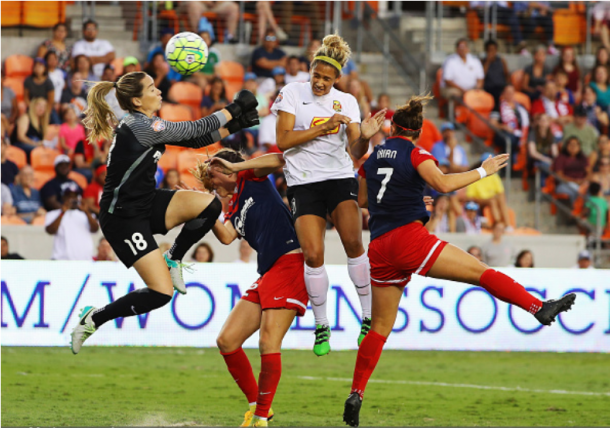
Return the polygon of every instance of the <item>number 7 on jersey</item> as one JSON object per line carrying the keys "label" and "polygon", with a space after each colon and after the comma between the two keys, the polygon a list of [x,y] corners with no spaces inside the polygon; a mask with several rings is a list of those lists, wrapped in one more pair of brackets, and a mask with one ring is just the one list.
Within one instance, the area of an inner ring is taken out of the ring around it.
{"label": "number 7 on jersey", "polygon": [[394,169],[392,168],[378,168],[377,174],[380,175],[385,175],[385,176],[381,183],[381,187],[378,193],[377,198],[377,203],[381,203],[383,197],[386,190],[386,188],[391,178],[394,171]]}

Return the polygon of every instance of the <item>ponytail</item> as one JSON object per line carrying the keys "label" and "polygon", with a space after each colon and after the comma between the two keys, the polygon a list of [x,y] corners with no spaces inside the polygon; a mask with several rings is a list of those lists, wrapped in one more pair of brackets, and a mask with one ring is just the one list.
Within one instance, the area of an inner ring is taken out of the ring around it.
{"label": "ponytail", "polygon": [[392,122],[396,127],[396,135],[403,135],[410,138],[417,139],[420,137],[424,118],[424,107],[433,97],[429,94],[412,96],[406,104],[397,108],[392,118]]}
{"label": "ponytail", "polygon": [[112,82],[97,82],[90,90],[87,99],[88,107],[84,113],[85,117],[82,122],[86,129],[89,130],[89,143],[93,144],[100,139],[112,139],[113,128],[118,122],[116,115],[107,102],[105,98],[116,85]]}

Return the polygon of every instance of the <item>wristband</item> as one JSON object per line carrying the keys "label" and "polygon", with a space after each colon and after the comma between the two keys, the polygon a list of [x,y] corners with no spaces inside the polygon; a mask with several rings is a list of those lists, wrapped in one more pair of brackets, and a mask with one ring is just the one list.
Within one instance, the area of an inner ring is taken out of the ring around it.
{"label": "wristband", "polygon": [[486,171],[483,167],[480,167],[475,170],[480,174],[480,179],[482,179],[486,177],[487,176],[487,172]]}

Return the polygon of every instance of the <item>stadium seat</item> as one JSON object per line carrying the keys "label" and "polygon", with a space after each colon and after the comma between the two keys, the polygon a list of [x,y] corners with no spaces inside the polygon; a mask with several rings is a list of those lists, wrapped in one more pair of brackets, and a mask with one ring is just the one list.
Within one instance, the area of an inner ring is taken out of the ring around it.
{"label": "stadium seat", "polygon": [[528,114],[531,110],[531,100],[528,95],[522,92],[515,92],[515,101],[523,106],[528,112]]}
{"label": "stadium seat", "polygon": [[163,105],[159,112],[159,115],[162,119],[175,122],[182,121],[189,121],[193,120],[193,114],[190,108],[186,106],[181,105],[163,104]]}
{"label": "stadium seat", "polygon": [[5,70],[7,78],[15,77],[19,77],[23,80],[32,73],[34,59],[26,55],[15,54],[7,57],[5,61]]}
{"label": "stadium seat", "polygon": [[55,176],[55,172],[43,171],[36,171],[35,169],[34,174],[34,182],[33,187],[38,190],[48,181]]}
{"label": "stadium seat", "polygon": [[[494,100],[493,96],[482,90],[469,90],[464,95],[464,103],[480,115],[486,119],[489,119],[490,114],[494,106]],[[470,114],[466,123],[466,125],[470,131],[480,138],[484,139],[487,145],[491,145],[493,138],[493,131],[486,123],[474,114]]]}
{"label": "stadium seat", "polygon": [[171,100],[181,104],[189,106],[192,110],[195,118],[200,118],[201,103],[203,96],[203,91],[198,85],[188,82],[176,82],[171,87],[169,91],[169,97]]}
{"label": "stadium seat", "polygon": [[[491,208],[489,206],[485,206],[483,209],[483,216],[486,218],[489,225],[494,225],[495,223],[494,219],[491,212]],[[516,227],[516,214],[514,210],[512,208],[508,208],[509,220],[509,226],[512,226],[514,230]]]}
{"label": "stadium seat", "polygon": [[18,102],[23,101],[24,97],[24,78],[20,77],[6,77],[4,81],[4,85],[11,88],[15,93]]}
{"label": "stadium seat", "polygon": [[54,173],[54,161],[56,157],[61,153],[53,149],[48,148],[44,147],[38,147],[31,151],[31,162],[32,168],[37,171],[42,171]]}
{"label": "stadium seat", "polygon": [[219,77],[228,84],[233,84],[238,83],[243,85],[245,72],[244,67],[240,63],[233,61],[220,61],[216,67],[216,72]]}
{"label": "stadium seat", "polygon": [[515,89],[515,91],[520,92],[522,88],[523,84],[524,74],[524,70],[522,69],[518,69],[511,73],[510,77],[511,81],[511,83]]}
{"label": "stadium seat", "polygon": [[88,182],[85,176],[75,171],[70,171],[69,175],[68,173],[68,178],[74,181],[80,186],[83,191],[88,187]]}
{"label": "stadium seat", "polygon": [[177,164],[177,168],[180,173],[189,173],[189,170],[196,167],[198,160],[203,161],[207,159],[206,152],[191,150],[184,150],[178,155]]}
{"label": "stadium seat", "polygon": [[65,13],[66,1],[25,1],[23,9],[23,25],[31,27],[46,28],[52,27],[58,23],[65,21]]}
{"label": "stadium seat", "polygon": [[576,45],[584,43],[586,38],[586,22],[584,13],[579,13],[569,9],[558,9],[553,12],[554,34],[554,44],[561,46]]}
{"label": "stadium seat", "polygon": [[418,141],[418,146],[428,151],[431,151],[434,144],[435,143],[442,140],[442,135],[438,129],[431,120],[424,119],[420,138]]}
{"label": "stadium seat", "polygon": [[1,217],[1,223],[3,226],[6,225],[27,225],[27,224],[24,220],[17,216],[13,215],[8,216],[4,215],[2,216]]}
{"label": "stadium seat", "polygon": [[190,188],[202,189],[203,187],[201,183],[189,172],[183,172],[181,173],[180,174],[180,181],[185,185]]}
{"label": "stadium seat", "polygon": [[7,152],[7,159],[11,161],[16,164],[19,169],[23,168],[27,162],[27,157],[25,151],[20,148],[10,145],[6,148]]}
{"label": "stadium seat", "polygon": [[171,169],[177,169],[178,165],[178,157],[181,152],[185,150],[180,147],[172,146],[167,145],[165,152],[158,162],[157,165],[162,168],[165,173]]}
{"label": "stadium seat", "polygon": [[22,23],[22,6],[24,2],[20,1],[2,1],[1,27],[11,27],[20,26]]}

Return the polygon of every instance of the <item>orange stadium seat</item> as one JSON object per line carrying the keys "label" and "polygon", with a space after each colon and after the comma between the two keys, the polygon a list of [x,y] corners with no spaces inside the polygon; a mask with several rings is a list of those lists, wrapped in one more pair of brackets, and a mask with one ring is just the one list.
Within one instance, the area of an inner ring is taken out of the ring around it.
{"label": "orange stadium seat", "polygon": [[216,72],[219,77],[224,81],[229,84],[236,83],[243,84],[244,80],[245,71],[243,66],[239,63],[234,61],[220,61],[216,67]]}
{"label": "orange stadium seat", "polygon": [[514,87],[516,91],[520,92],[522,88],[523,84],[524,74],[524,70],[522,69],[518,69],[511,73],[510,77],[511,81],[511,83]]}
{"label": "orange stadium seat", "polygon": [[[491,212],[491,208],[489,206],[485,206],[483,209],[483,216],[486,218],[489,225],[494,225],[495,223]],[[516,226],[516,216],[515,212],[512,208],[508,208],[509,221],[509,225],[513,227],[515,230]]]}
{"label": "orange stadium seat", "polygon": [[158,166],[162,168],[164,172],[166,172],[171,169],[177,169],[178,163],[178,157],[180,153],[184,150],[180,147],[172,146],[168,145],[165,152],[158,162]]}
{"label": "orange stadium seat", "polygon": [[[464,103],[469,107],[485,118],[488,119],[494,106],[494,101],[493,96],[482,90],[469,90],[464,95]],[[489,126],[475,115],[470,113],[466,125],[469,130],[479,137],[484,139],[487,145],[492,145],[493,132]]]}
{"label": "orange stadium seat", "polygon": [[11,145],[7,147],[7,159],[11,161],[16,164],[19,169],[23,168],[27,162],[27,157],[25,151],[20,148]]}
{"label": "orange stadium seat", "polygon": [[69,175],[68,173],[68,178],[74,181],[80,186],[83,191],[88,187],[88,182],[85,176],[75,171],[70,171]]}
{"label": "orange stadium seat", "polygon": [[176,122],[179,121],[189,121],[193,120],[193,114],[190,108],[186,106],[180,105],[164,104],[159,112],[159,116],[163,119]]}
{"label": "orange stadium seat", "polygon": [[7,57],[5,61],[5,70],[7,78],[14,77],[20,77],[23,81],[27,76],[31,75],[34,61],[31,57],[24,55],[19,54],[15,54]]}
{"label": "orange stadium seat", "polygon": [[1,26],[4,27],[11,27],[18,26],[22,24],[22,4],[25,2],[19,1],[2,1]]}
{"label": "orange stadium seat", "polygon": [[442,140],[442,135],[441,133],[431,120],[424,119],[420,138],[418,141],[418,145],[428,151],[431,151],[434,144],[435,143]]}
{"label": "orange stadium seat", "polygon": [[44,28],[48,28],[52,27],[58,23],[65,21],[65,1],[25,1],[23,11],[23,25],[33,27]]}
{"label": "orange stadium seat", "polygon": [[177,164],[178,168],[177,168],[180,173],[188,173],[190,169],[195,168],[198,160],[203,161],[207,159],[206,152],[191,150],[184,150],[178,155]]}
{"label": "orange stadium seat", "polygon": [[60,152],[49,148],[43,147],[38,147],[31,151],[31,164],[34,169],[38,171],[44,171],[54,173],[54,161],[56,157],[60,154]]}
{"label": "orange stadium seat", "polygon": [[34,182],[33,187],[38,190],[40,190],[45,183],[55,176],[55,172],[45,171],[36,171],[35,169],[34,174]]}
{"label": "orange stadium seat", "polygon": [[584,17],[584,13],[580,13],[567,9],[558,9],[553,12],[554,34],[554,43],[561,46],[584,44],[586,37],[586,21]]}
{"label": "orange stadium seat", "polygon": [[528,112],[528,114],[531,110],[531,101],[530,97],[526,94],[522,92],[515,92],[515,98],[516,102],[522,105]]}
{"label": "orange stadium seat", "polygon": [[24,220],[17,216],[13,215],[7,216],[2,214],[1,219],[1,224],[4,225],[27,225],[27,224]]}
{"label": "orange stadium seat", "polygon": [[15,93],[16,97],[19,102],[23,101],[24,97],[24,78],[18,77],[5,77],[4,85],[11,88]]}
{"label": "orange stadium seat", "polygon": [[178,103],[189,106],[192,110],[195,118],[199,118],[201,102],[203,97],[203,91],[198,85],[188,82],[176,82],[171,87],[169,93],[169,98]]}

